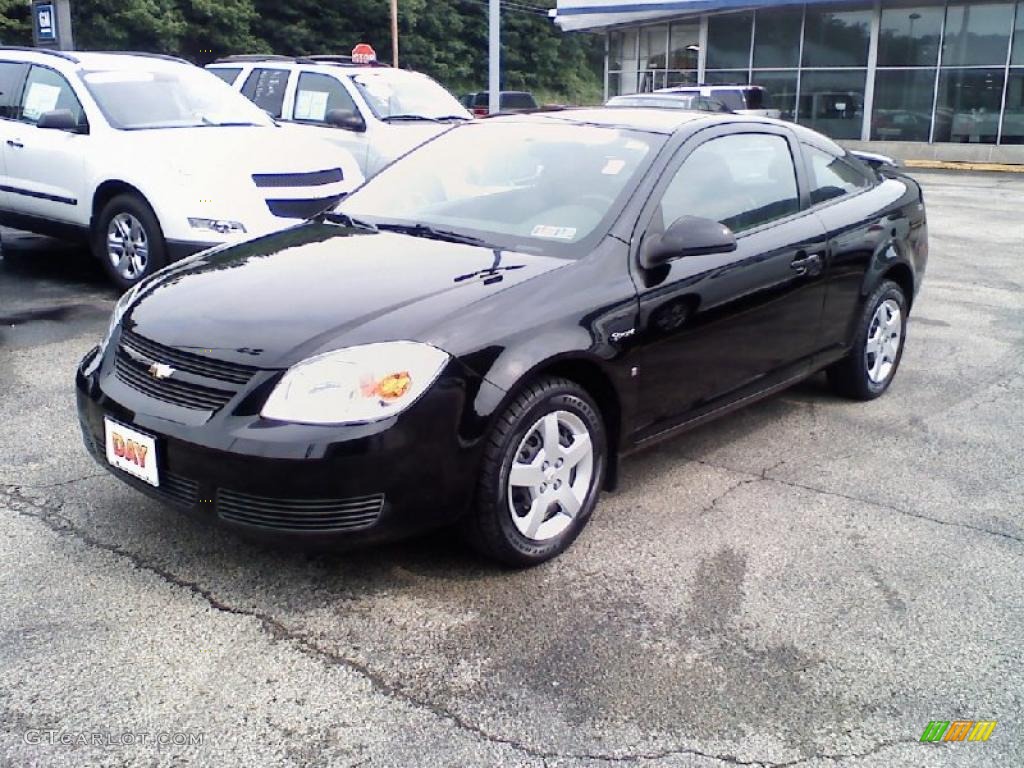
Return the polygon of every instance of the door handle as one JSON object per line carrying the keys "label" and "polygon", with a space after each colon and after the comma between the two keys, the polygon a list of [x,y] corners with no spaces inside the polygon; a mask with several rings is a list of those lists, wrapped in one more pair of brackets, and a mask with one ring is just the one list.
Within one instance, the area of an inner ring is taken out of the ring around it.
{"label": "door handle", "polygon": [[14,139],[10,139],[6,142],[8,146],[16,148],[24,148],[24,144],[19,140]]}
{"label": "door handle", "polygon": [[804,251],[799,251],[790,266],[800,275],[804,275],[813,270],[818,272],[821,262],[821,253],[808,254]]}

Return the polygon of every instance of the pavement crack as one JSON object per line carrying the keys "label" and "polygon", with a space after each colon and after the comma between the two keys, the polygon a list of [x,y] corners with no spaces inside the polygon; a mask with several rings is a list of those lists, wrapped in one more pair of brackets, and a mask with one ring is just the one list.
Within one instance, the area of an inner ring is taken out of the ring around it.
{"label": "pavement crack", "polygon": [[61,487],[74,484],[96,478],[107,476],[108,472],[99,471],[70,479],[51,483],[36,484],[22,483],[16,486],[4,486],[7,488],[21,488],[35,490],[43,490]]}

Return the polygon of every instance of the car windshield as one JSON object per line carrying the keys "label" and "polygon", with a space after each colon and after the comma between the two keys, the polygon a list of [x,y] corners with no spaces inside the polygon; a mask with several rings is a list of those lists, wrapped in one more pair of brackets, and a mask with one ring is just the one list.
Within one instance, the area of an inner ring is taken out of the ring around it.
{"label": "car windshield", "polygon": [[86,86],[109,122],[115,129],[132,130],[237,125],[271,126],[274,122],[268,115],[234,90],[213,73],[184,64],[169,64],[150,68],[87,71],[82,76]]}
{"label": "car windshield", "polygon": [[663,136],[625,129],[573,124],[552,120],[548,123],[498,119],[467,124],[443,134],[379,173],[338,206],[341,213],[385,227],[388,223],[413,224],[475,236],[495,246],[518,250],[551,251],[572,255],[574,245],[605,231],[600,225],[616,212],[664,141]]}
{"label": "car windshield", "polygon": [[359,74],[351,78],[377,118],[384,120],[392,118],[421,118],[427,120],[455,118],[471,119],[471,116],[457,99],[440,85],[426,76],[390,69],[378,69]]}

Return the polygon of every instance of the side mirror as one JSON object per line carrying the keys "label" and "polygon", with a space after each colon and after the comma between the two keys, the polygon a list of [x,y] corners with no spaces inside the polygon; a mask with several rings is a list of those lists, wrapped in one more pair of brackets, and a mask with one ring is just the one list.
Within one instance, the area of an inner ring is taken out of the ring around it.
{"label": "side mirror", "polygon": [[332,109],[326,113],[325,119],[328,125],[350,131],[357,132],[362,132],[366,130],[366,124],[362,117],[349,110],[339,109]]}
{"label": "side mirror", "polygon": [[82,129],[78,121],[70,110],[66,109],[60,109],[43,113],[39,118],[36,124],[38,128],[45,129],[50,129],[74,132],[78,132]]}
{"label": "side mirror", "polygon": [[722,224],[706,218],[683,216],[671,224],[664,233],[652,236],[645,240],[640,256],[641,265],[650,269],[680,257],[733,252],[737,247],[735,235],[729,228]]}

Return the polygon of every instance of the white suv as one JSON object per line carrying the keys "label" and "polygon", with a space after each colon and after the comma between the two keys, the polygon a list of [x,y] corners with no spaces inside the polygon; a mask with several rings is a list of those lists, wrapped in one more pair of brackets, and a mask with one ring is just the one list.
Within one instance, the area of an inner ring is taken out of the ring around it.
{"label": "white suv", "polygon": [[675,86],[658,90],[656,93],[669,93],[698,95],[715,99],[736,114],[742,114],[779,119],[782,111],[772,106],[770,93],[763,87],[756,85],[696,85],[694,86]]}
{"label": "white suv", "polygon": [[347,56],[316,56],[295,58],[279,56],[247,55],[228,57],[206,67],[287,127],[299,130],[305,136],[314,135],[351,151],[366,177],[370,178],[395,159],[456,124],[473,118],[454,96],[435,81],[423,74],[374,64],[354,64]]}
{"label": "white suv", "polygon": [[126,288],[173,260],[218,244],[234,242],[282,229],[327,208],[363,181],[361,172],[351,155],[323,142],[291,142],[268,116],[203,69],[170,57],[0,48],[0,150],[3,160],[0,187],[0,223],[32,232],[88,241],[115,283]]}

